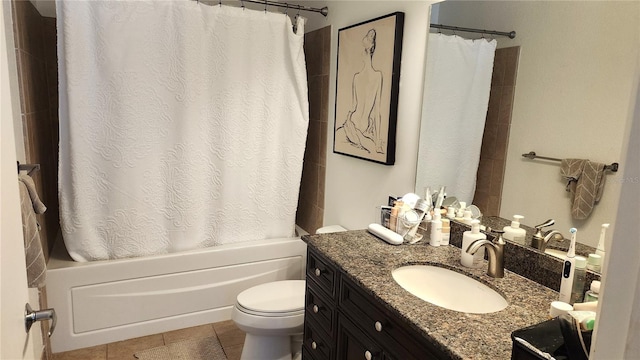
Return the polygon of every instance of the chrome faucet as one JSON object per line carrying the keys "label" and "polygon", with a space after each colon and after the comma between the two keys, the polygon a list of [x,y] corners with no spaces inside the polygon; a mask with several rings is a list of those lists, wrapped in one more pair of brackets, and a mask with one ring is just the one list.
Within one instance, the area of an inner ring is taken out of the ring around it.
{"label": "chrome faucet", "polygon": [[556,230],[551,230],[546,233],[542,231],[542,228],[555,224],[554,219],[550,219],[536,226],[535,225],[536,233],[532,238],[532,246],[538,249],[543,252],[545,251],[548,244],[549,240],[553,239],[559,241],[563,240],[564,236],[560,232]]}
{"label": "chrome faucet", "polygon": [[492,241],[485,239],[474,240],[465,251],[473,256],[483,245],[486,248],[489,254],[489,260],[487,273],[490,277],[497,278],[504,278],[504,248],[505,242],[502,237],[504,231],[500,230],[493,230],[491,231],[497,234],[497,239],[492,242]]}

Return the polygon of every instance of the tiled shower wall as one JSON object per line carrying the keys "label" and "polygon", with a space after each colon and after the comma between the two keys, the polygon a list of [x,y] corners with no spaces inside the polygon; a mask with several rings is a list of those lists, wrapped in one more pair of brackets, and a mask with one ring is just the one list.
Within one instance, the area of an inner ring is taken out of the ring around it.
{"label": "tiled shower wall", "polygon": [[518,61],[520,46],[497,49],[495,55],[491,89],[483,138],[475,193],[473,203],[480,208],[485,216],[499,216],[500,209],[508,143],[511,120]]}
{"label": "tiled shower wall", "polygon": [[58,102],[56,36],[56,19],[41,16],[31,2],[26,0],[12,0],[12,13],[14,25],[15,50],[18,74],[22,122],[23,128],[26,162],[32,164],[40,164],[42,169],[32,174],[41,199],[47,207],[45,214],[37,216],[41,227],[40,235],[46,260],[53,245],[60,228],[58,214],[57,181],[58,145]]}
{"label": "tiled shower wall", "polygon": [[330,26],[305,34],[304,47],[307,69],[309,105],[309,127],[306,145],[297,214],[296,223],[309,233],[315,233],[316,229],[323,225],[326,163],[326,151],[328,118],[328,90],[331,34]]}

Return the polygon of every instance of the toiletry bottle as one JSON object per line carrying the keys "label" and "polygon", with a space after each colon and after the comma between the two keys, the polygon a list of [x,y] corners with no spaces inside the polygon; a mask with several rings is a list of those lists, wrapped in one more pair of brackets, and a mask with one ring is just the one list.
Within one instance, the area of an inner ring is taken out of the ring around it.
{"label": "toiletry bottle", "polygon": [[440,246],[442,237],[442,225],[441,216],[439,212],[435,212],[433,220],[431,222],[431,229],[429,245],[433,246]]}
{"label": "toiletry bottle", "polygon": [[590,290],[586,291],[585,294],[584,298],[584,302],[589,302],[598,301],[601,282],[597,280],[593,280],[590,286]]}
{"label": "toiletry bottle", "polygon": [[511,222],[511,226],[506,226],[503,228],[504,232],[504,239],[513,241],[520,244],[524,244],[526,235],[526,231],[520,227],[521,220],[525,217],[519,215],[513,215],[513,221]]}
{"label": "toiletry bottle", "polygon": [[587,269],[590,270],[597,272],[601,272],[602,257],[600,255],[594,254],[589,254],[587,261]]}
{"label": "toiletry bottle", "polygon": [[579,256],[575,256],[575,272],[573,282],[573,286],[571,296],[570,304],[578,303],[582,302],[584,293],[585,280],[586,276],[586,265],[587,261],[585,257]]}
{"label": "toiletry bottle", "polygon": [[442,219],[442,235],[441,239],[440,244],[444,246],[449,245],[450,239],[450,220],[448,219]]}
{"label": "toiletry bottle", "polygon": [[486,249],[482,246],[473,256],[466,251],[471,244],[475,241],[481,239],[486,239],[486,234],[480,233],[479,220],[473,220],[471,224],[471,230],[463,232],[463,237],[461,253],[461,265],[472,268],[477,268],[482,267],[482,262],[484,259]]}
{"label": "toiletry bottle", "polygon": [[439,191],[438,194],[434,208],[435,210],[439,210],[441,207],[446,196],[445,192],[446,186],[441,186]]}
{"label": "toiletry bottle", "polygon": [[453,206],[449,206],[447,210],[446,218],[447,217],[449,219],[454,219],[456,216],[456,211],[454,207]]}
{"label": "toiletry bottle", "polygon": [[399,203],[400,202],[396,201],[390,212],[389,227],[390,230],[396,231],[397,224],[398,214],[400,207]]}
{"label": "toiletry bottle", "polygon": [[573,281],[575,273],[575,248],[577,228],[570,228],[571,237],[571,241],[569,249],[567,254],[564,260],[563,269],[561,274],[561,278],[560,295],[559,300],[564,302],[569,303],[571,299],[571,295],[573,288]]}
{"label": "toiletry bottle", "polygon": [[604,260],[605,252],[605,238],[606,230],[609,228],[610,224],[606,223],[601,225],[601,231],[599,241],[595,252],[596,254],[601,256],[603,261]]}
{"label": "toiletry bottle", "polygon": [[462,201],[460,201],[459,204],[460,206],[456,213],[456,217],[455,219],[461,222],[464,216],[464,212],[466,209],[466,202]]}
{"label": "toiletry bottle", "polygon": [[471,225],[472,221],[474,220],[472,217],[472,212],[469,210],[465,210],[464,213],[464,215],[461,221],[466,224]]}

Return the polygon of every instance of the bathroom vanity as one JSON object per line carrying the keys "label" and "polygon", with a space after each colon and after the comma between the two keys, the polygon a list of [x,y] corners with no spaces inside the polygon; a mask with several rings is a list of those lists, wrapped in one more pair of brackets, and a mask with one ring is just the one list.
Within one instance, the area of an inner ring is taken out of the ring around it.
{"label": "bathroom vanity", "polygon": [[[558,293],[505,269],[505,278],[496,279],[486,276],[486,265],[480,269],[467,269],[460,265],[460,249],[454,246],[431,247],[422,242],[414,245],[389,245],[363,230],[303,236],[308,245],[306,301],[303,353],[305,359],[320,360],[364,359],[510,359],[512,344],[510,335],[513,331],[548,319],[549,304],[557,299]],[[391,271],[407,264],[431,264],[461,272],[483,283],[499,293],[507,300],[508,305],[504,310],[486,314],[474,314],[454,311],[431,304],[409,293],[393,280]]]}

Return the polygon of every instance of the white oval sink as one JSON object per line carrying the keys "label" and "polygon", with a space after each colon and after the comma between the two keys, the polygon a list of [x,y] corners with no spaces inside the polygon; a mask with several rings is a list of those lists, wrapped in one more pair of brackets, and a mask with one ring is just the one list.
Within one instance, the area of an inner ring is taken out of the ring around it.
{"label": "white oval sink", "polygon": [[393,270],[392,275],[395,281],[406,290],[419,298],[435,305],[455,311],[480,314],[496,312],[506,308],[508,303],[500,294],[486,285],[466,275],[445,268],[428,265],[408,265]]}
{"label": "white oval sink", "polygon": [[567,255],[567,251],[560,250],[551,248],[547,248],[546,250],[545,248],[545,253],[551,255],[560,259],[564,260]]}

